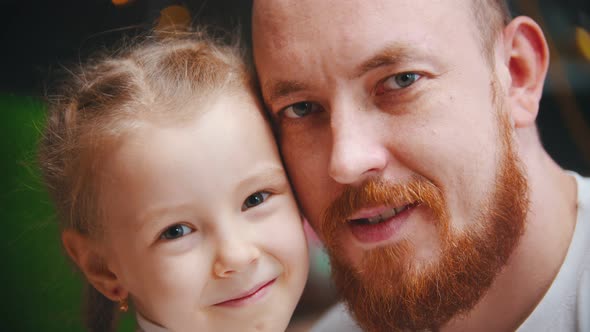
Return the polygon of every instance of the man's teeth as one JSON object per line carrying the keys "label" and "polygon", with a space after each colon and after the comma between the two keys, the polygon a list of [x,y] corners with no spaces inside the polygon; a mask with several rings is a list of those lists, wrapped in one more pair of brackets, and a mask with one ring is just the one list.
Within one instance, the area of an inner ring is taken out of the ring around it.
{"label": "man's teeth", "polygon": [[408,209],[409,205],[404,205],[404,206],[393,208],[392,209],[374,217],[369,218],[365,218],[368,224],[376,224],[388,219],[389,219],[404,211]]}
{"label": "man's teeth", "polygon": [[398,214],[406,210],[411,206],[409,205],[404,205],[404,206],[393,209],[397,212],[395,213]]}

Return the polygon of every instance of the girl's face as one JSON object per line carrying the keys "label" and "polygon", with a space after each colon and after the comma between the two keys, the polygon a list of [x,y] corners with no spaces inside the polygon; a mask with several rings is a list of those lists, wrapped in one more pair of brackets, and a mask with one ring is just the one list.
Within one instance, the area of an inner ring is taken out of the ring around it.
{"label": "girl's face", "polygon": [[105,254],[107,266],[123,290],[128,292],[138,312],[151,321],[174,331],[279,331],[285,329],[303,289],[308,273],[307,249],[301,219],[271,133],[253,98],[244,93],[237,95],[226,95],[206,105],[194,103],[196,118],[180,125],[169,126],[147,125],[136,131],[106,162],[103,199],[106,217]]}

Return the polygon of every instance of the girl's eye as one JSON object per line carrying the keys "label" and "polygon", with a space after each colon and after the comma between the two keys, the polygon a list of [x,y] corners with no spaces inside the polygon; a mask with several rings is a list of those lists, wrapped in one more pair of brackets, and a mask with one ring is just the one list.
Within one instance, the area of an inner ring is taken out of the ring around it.
{"label": "girl's eye", "polygon": [[396,90],[406,88],[410,86],[420,79],[422,75],[416,73],[409,72],[403,73],[392,76],[386,79],[383,83],[383,90],[387,91],[388,90]]}
{"label": "girl's eye", "polygon": [[171,240],[176,239],[189,234],[193,232],[193,229],[185,225],[181,224],[177,224],[168,228],[162,233],[161,238],[162,239],[167,240]]}
{"label": "girl's eye", "polygon": [[312,113],[317,112],[320,110],[319,104],[311,102],[299,102],[286,107],[282,111],[283,115],[288,118],[299,118],[304,117]]}
{"label": "girl's eye", "polygon": [[256,206],[262,203],[267,199],[270,194],[271,193],[265,192],[257,192],[247,197],[242,206],[242,211],[243,211]]}

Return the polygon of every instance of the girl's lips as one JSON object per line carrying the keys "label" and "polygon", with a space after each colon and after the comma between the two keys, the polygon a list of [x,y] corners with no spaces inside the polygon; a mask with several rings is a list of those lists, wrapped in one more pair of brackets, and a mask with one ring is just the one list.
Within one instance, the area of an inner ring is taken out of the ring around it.
{"label": "girl's lips", "polygon": [[256,301],[264,296],[270,290],[271,286],[276,282],[276,278],[266,282],[257,285],[251,289],[241,294],[234,298],[215,304],[217,306],[236,307],[248,304]]}

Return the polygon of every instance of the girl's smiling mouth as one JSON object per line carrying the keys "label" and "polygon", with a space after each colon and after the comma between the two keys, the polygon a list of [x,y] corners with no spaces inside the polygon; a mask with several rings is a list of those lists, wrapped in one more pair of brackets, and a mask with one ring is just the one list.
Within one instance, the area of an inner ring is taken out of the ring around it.
{"label": "girl's smiling mouth", "polygon": [[275,279],[258,284],[249,290],[244,292],[237,296],[233,298],[214,304],[215,306],[230,307],[237,307],[249,304],[257,301],[266,295],[270,290],[272,286],[275,282],[277,278],[273,278]]}

